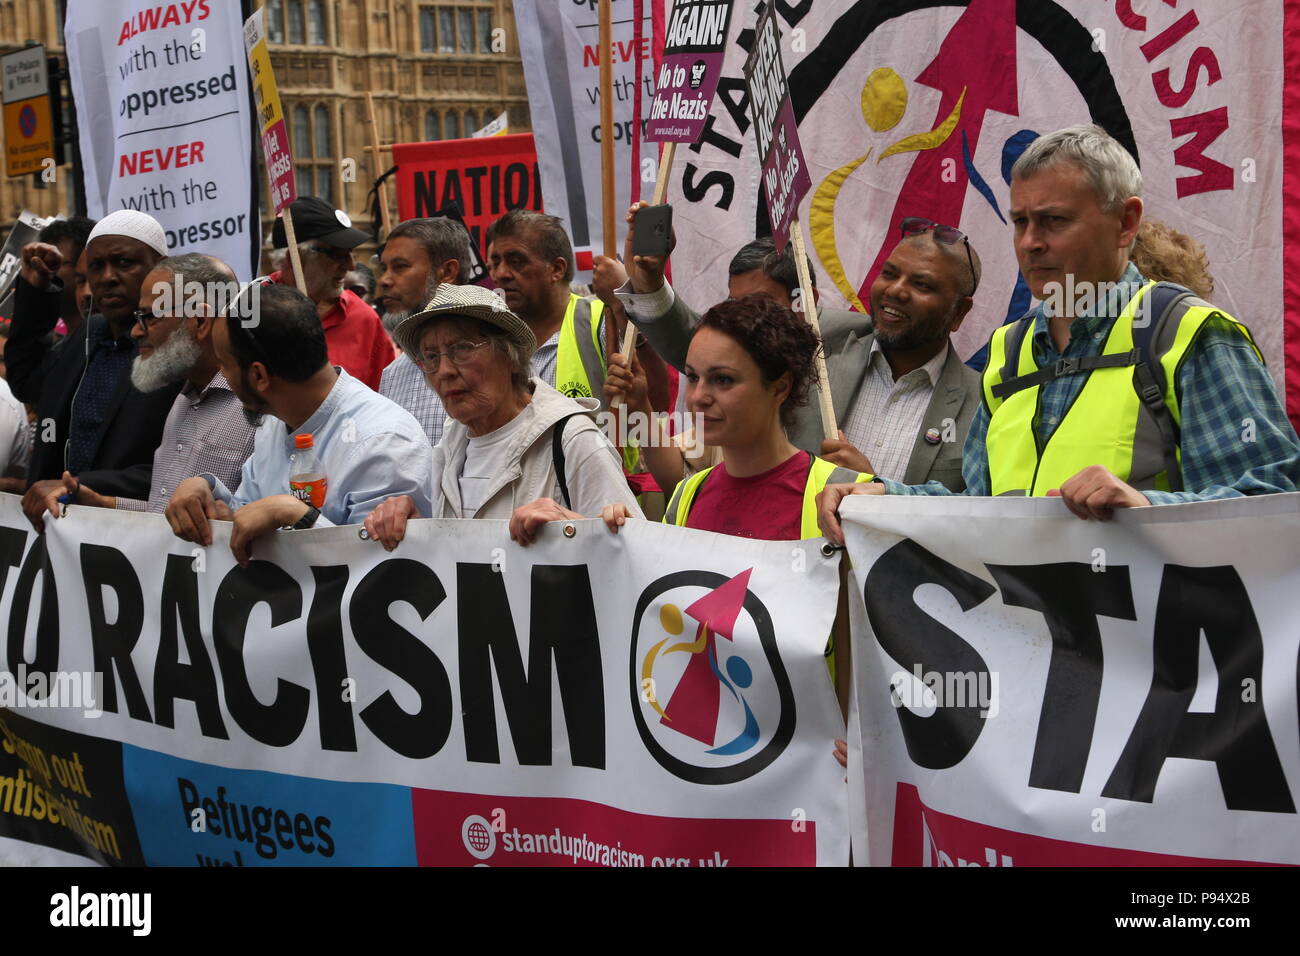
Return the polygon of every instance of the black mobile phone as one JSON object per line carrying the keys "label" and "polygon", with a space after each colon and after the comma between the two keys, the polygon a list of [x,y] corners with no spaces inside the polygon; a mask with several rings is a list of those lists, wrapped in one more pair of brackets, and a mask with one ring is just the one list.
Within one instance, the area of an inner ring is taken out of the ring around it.
{"label": "black mobile phone", "polygon": [[672,229],[672,206],[668,204],[644,206],[637,210],[634,217],[633,255],[665,257],[669,254]]}

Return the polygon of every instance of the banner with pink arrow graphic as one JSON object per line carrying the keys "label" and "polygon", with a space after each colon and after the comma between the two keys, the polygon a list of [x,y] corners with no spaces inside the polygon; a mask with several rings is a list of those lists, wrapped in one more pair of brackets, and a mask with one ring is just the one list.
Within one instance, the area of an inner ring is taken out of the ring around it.
{"label": "banner with pink arrow graphic", "polygon": [[[966,232],[983,259],[984,273],[975,304],[954,340],[961,357],[978,363],[992,329],[1029,311],[1030,295],[1016,265],[1008,216],[1010,166],[1036,136],[1077,123],[1096,122],[1136,156],[1144,177],[1145,214],[1203,243],[1214,285],[1211,301],[1249,326],[1279,386],[1286,386],[1293,421],[1300,415],[1300,234],[1300,3],[1295,0],[1223,0],[1212,8],[1083,0],[936,2],[932,0],[807,0],[774,6],[793,115],[812,187],[792,211],[808,229],[822,304],[864,310],[868,291],[906,216],[921,216]],[[725,263],[745,241],[769,230],[762,151],[755,140],[743,69],[761,34],[754,7],[736,6],[717,95],[698,143],[677,155],[671,183],[680,262]],[[678,269],[676,292],[698,312],[726,296],[726,271]]]}

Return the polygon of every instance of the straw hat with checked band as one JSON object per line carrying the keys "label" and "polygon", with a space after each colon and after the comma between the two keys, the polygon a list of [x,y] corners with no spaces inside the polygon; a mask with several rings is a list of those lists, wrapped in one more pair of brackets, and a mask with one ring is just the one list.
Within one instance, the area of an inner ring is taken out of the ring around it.
{"label": "straw hat with checked band", "polygon": [[491,291],[476,285],[453,285],[442,282],[424,309],[403,321],[392,334],[399,347],[418,365],[421,358],[419,348],[422,335],[429,324],[440,319],[460,316],[478,319],[501,330],[524,350],[525,362],[537,348],[536,338],[526,323],[506,307],[502,299]]}

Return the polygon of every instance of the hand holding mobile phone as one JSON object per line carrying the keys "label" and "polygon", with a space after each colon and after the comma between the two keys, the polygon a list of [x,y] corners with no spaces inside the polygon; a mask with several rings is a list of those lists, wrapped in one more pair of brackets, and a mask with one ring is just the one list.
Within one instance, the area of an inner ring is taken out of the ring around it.
{"label": "hand holding mobile phone", "polygon": [[668,204],[643,206],[635,212],[633,224],[633,254],[639,256],[667,257],[670,251],[672,230],[672,206]]}

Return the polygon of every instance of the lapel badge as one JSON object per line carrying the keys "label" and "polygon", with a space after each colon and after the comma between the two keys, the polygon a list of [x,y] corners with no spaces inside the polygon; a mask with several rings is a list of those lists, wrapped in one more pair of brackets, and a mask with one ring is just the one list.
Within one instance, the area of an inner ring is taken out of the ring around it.
{"label": "lapel badge", "polygon": [[941,439],[941,433],[939,428],[935,427],[930,427],[925,433],[924,438],[927,443],[934,445],[939,443]]}

